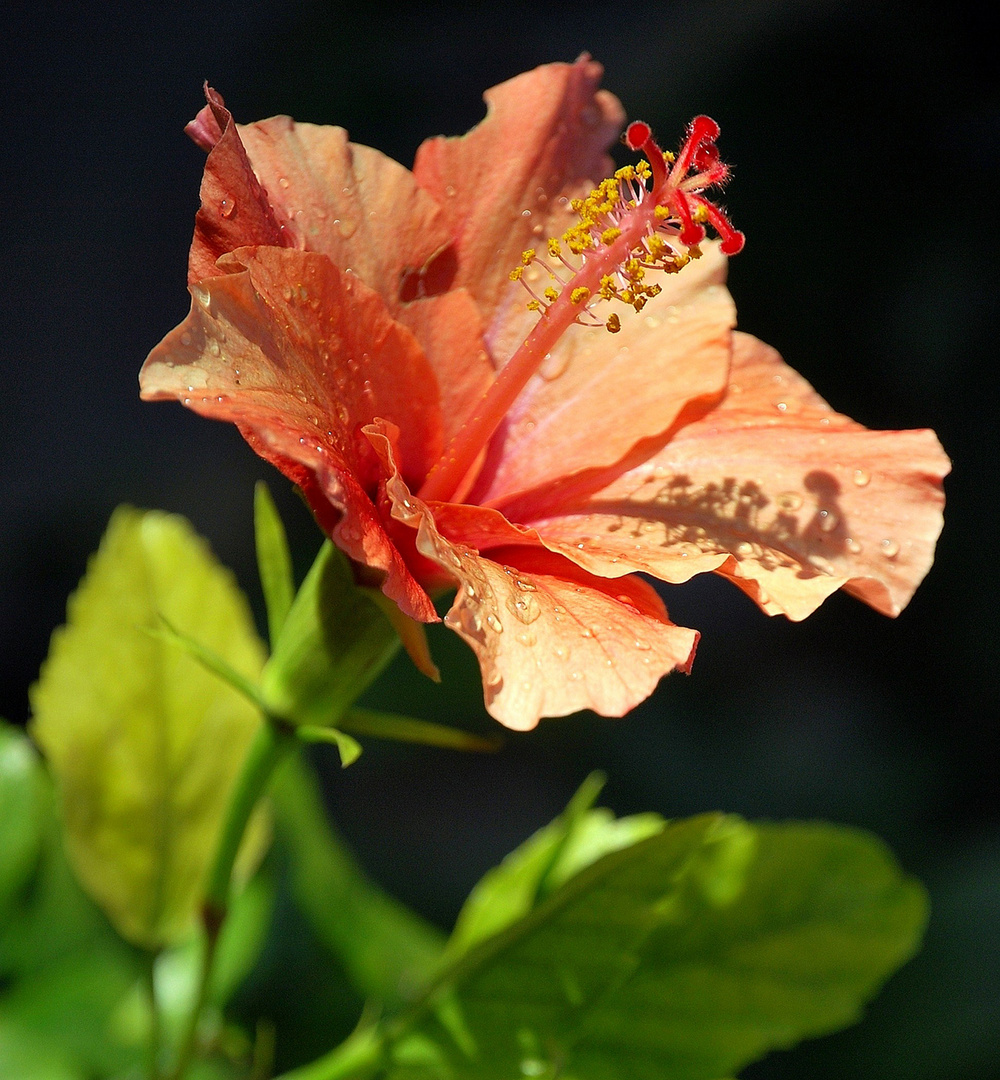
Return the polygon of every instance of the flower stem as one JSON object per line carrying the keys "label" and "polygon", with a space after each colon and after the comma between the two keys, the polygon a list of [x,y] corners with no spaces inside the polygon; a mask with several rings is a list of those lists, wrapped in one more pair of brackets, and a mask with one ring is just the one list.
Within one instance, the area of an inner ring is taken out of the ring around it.
{"label": "flower stem", "polygon": [[158,953],[153,950],[146,955],[145,960],[144,980],[150,1014],[150,1021],[147,1054],[147,1073],[150,1080],[160,1080],[159,1061],[161,1038],[160,1015],[156,996],[155,981],[155,966]]}
{"label": "flower stem", "polygon": [[208,997],[218,940],[228,909],[228,900],[233,866],[251,814],[263,793],[276,767],[297,744],[294,732],[287,724],[271,716],[266,717],[249,748],[230,800],[215,856],[209,873],[202,909],[202,921],[205,933],[205,945],[202,953],[197,990],[185,1026],[171,1080],[182,1080],[195,1055],[199,1023]]}

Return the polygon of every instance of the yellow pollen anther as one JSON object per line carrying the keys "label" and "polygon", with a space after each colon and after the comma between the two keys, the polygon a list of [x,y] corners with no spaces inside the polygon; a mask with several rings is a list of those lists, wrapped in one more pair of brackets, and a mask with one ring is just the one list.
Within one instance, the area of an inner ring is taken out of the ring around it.
{"label": "yellow pollen anther", "polygon": [[553,238],[548,240],[547,245],[549,255],[554,258],[558,258],[561,254],[561,247],[558,239]]}
{"label": "yellow pollen anther", "polygon": [[521,256],[522,266],[528,266],[533,261],[536,255],[535,249],[528,249],[523,251]]}
{"label": "yellow pollen anther", "polygon": [[523,266],[518,266],[511,270],[509,274],[509,279],[512,281],[517,281],[521,279],[524,268]]}
{"label": "yellow pollen anther", "polygon": [[703,224],[709,220],[706,208],[701,205],[697,205],[693,213],[692,217],[695,222]]}
{"label": "yellow pollen anther", "polygon": [[666,163],[671,164],[675,161],[675,156],[673,152],[667,151],[663,151],[663,158]]}
{"label": "yellow pollen anther", "polygon": [[612,333],[618,333],[621,328],[621,324],[619,316],[615,313],[612,313],[608,318],[606,324],[605,324],[608,331]]}
{"label": "yellow pollen anther", "polygon": [[542,306],[540,302],[536,299],[531,299],[533,300],[528,301],[526,306],[529,311],[540,311]]}
{"label": "yellow pollen anther", "polygon": [[544,297],[551,302],[553,302],[558,299],[559,293],[553,287],[549,287],[544,290]]}
{"label": "yellow pollen anther", "polygon": [[582,286],[573,290],[570,297],[572,304],[581,304],[588,300],[591,294],[590,289]]}
{"label": "yellow pollen anther", "polygon": [[603,232],[601,236],[602,243],[608,245],[614,242],[621,234],[621,230],[616,227],[610,227]]}
{"label": "yellow pollen anther", "polygon": [[657,221],[663,221],[670,217],[670,212],[668,207],[661,205],[655,206],[654,215]]}

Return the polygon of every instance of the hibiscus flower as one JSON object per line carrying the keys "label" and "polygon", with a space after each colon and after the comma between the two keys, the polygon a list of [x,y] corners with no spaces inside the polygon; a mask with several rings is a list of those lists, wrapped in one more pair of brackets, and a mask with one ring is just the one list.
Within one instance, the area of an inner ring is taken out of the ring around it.
{"label": "hibiscus flower", "polygon": [[[464,138],[434,138],[420,146],[412,172],[368,147],[351,144],[342,128],[297,124],[284,116],[240,127],[214,91],[187,131],[208,153],[189,266],[190,314],[148,357],[139,379],[145,400],[177,399],[201,414],[235,423],[251,446],[301,487],[323,529],[409,618],[437,621],[432,597],[449,588],[457,591],[444,621],[470,644],[480,660],[487,708],[502,724],[519,729],[584,708],[618,717],[649,695],[664,673],[691,666],[699,634],[672,623],[658,594],[637,572],[674,584],[710,570],[729,578],[767,612],[801,620],[841,586],[888,616],[900,612],[931,564],[941,519],[947,459],[930,431],[873,432],[836,413],[765,344],[734,330],[735,310],[724,284],[726,259],[743,241],[705,191],[725,179],[712,120],[698,117],[677,157],[661,152],[645,123],[630,124],[625,141],[646,158],[613,174],[605,151],[624,125],[618,100],[598,87],[601,67],[587,59],[537,68],[487,92],[488,116]],[[704,240],[708,224],[722,241]]]}

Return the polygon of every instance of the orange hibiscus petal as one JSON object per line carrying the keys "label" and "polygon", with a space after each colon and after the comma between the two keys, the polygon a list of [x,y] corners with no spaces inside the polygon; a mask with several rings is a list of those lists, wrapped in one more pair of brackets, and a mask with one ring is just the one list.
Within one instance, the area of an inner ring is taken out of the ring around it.
{"label": "orange hibiscus petal", "polygon": [[[448,247],[452,236],[434,199],[420,187],[411,171],[375,149],[349,142],[346,131],[338,127],[298,123],[283,115],[238,128],[251,163],[279,219],[299,248],[325,253],[341,270],[349,269],[380,294],[395,317],[402,291],[407,275],[417,273]],[[433,291],[444,292],[450,286],[455,264],[452,258],[450,275],[439,275],[433,281]]]}
{"label": "orange hibiscus petal", "polygon": [[675,583],[707,570],[716,570],[733,580],[771,614],[782,612],[795,620],[804,618],[842,586],[885,614],[897,615],[929,569],[942,523],[941,481],[951,467],[935,436],[930,431],[873,432],[836,413],[771,348],[746,335],[737,334],[729,395],[715,411],[680,430],[663,450],[592,494],[543,520],[525,518],[544,542],[595,573],[615,575],[638,569]]}
{"label": "orange hibiscus petal", "polygon": [[[204,148],[211,148],[206,163],[200,191],[201,206],[196,216],[195,231],[189,256],[188,279],[189,284],[217,274],[216,262],[224,254],[240,246],[261,244],[283,246],[290,243],[254,173],[230,113],[225,107],[222,97],[206,85],[205,92],[209,102],[188,127],[189,134]],[[216,132],[220,133],[216,142],[211,145]]]}
{"label": "orange hibiscus petal", "polygon": [[589,468],[603,467],[620,460],[640,440],[663,435],[677,424],[689,422],[712,407],[724,394],[728,376],[735,308],[724,283],[727,262],[715,243],[676,275],[653,274],[664,290],[639,313],[625,312],[618,335],[603,329],[572,326],[510,409],[505,429],[495,435],[490,455],[473,492],[474,500],[498,506],[535,489],[532,506],[546,502],[544,486]]}
{"label": "orange hibiscus petal", "polygon": [[[516,730],[530,730],[545,716],[563,716],[586,708],[607,716],[622,716],[649,695],[663,675],[676,668],[689,670],[698,640],[698,632],[671,624],[663,603],[650,586],[634,576],[611,582],[592,576],[565,559],[535,546],[496,547],[486,558],[460,537],[446,538],[437,527],[433,510],[412,494],[394,467],[390,434],[372,424],[365,430],[391,475],[386,484],[394,518],[415,530],[417,550],[458,585],[455,600],[444,621],[472,647],[480,661],[487,709],[502,724]],[[476,518],[501,517],[497,512],[474,507],[458,507],[476,529]],[[504,536],[503,526],[494,521],[491,536]],[[453,526],[464,520],[461,513],[450,519]]]}
{"label": "orange hibiscus petal", "polygon": [[[201,223],[196,235],[197,273],[205,277],[205,262],[214,276],[214,261],[225,251],[260,242],[279,243],[325,254],[342,270],[349,270],[382,296],[390,314],[414,332],[439,380],[447,435],[458,428],[484,392],[494,374],[482,337],[481,317],[471,297],[464,291],[450,292],[456,266],[444,217],[431,196],[417,184],[412,172],[374,149],[350,143],[343,128],[296,123],[284,115],[248,125],[233,126],[225,113],[226,133],[210,156]],[[245,185],[256,184],[272,230],[265,238],[254,227],[254,215],[242,212],[244,198],[223,186],[235,176]],[[199,143],[212,139],[208,124],[216,118],[208,106],[189,129]],[[217,223],[210,247],[206,229]]]}
{"label": "orange hibiscus petal", "polygon": [[483,339],[480,312],[466,289],[457,289],[440,296],[427,297],[402,306],[396,314],[397,319],[410,329],[419,341],[436,376],[441,398],[440,407],[446,443],[461,428],[462,424],[482,398],[494,377],[494,369],[489,359]]}
{"label": "orange hibiscus petal", "polygon": [[253,447],[299,483],[338,544],[353,558],[388,574],[385,590],[412,616],[425,621],[436,618],[430,601],[387,536],[371,500],[381,477],[380,465],[359,427],[383,416],[402,430],[397,451],[404,474],[419,482],[440,451],[442,441],[435,378],[413,334],[390,318],[377,294],[317,254],[268,247],[238,250],[228,260],[234,272],[193,285],[191,314],[149,356],[140,375],[141,395],[149,401],[176,398],[203,415],[235,422]]}
{"label": "orange hibiscus petal", "polygon": [[442,206],[458,252],[458,272],[455,284],[467,286],[488,320],[508,280],[508,272],[519,263],[521,251],[539,240],[535,230],[547,217],[550,204],[577,181],[607,176],[611,163],[604,153],[623,125],[624,116],[618,100],[598,87],[603,68],[585,56],[574,64],[550,64],[520,75],[486,92],[487,117],[463,138],[432,138],[419,147],[414,166],[416,179]]}

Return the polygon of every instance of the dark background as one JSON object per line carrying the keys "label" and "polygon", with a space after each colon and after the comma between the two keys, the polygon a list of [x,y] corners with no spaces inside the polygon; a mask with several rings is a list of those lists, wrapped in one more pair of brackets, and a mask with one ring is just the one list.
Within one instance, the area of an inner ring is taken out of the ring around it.
{"label": "dark background", "polygon": [[[110,16],[94,5],[11,7],[0,32],[3,137],[0,306],[0,714],[24,721],[28,688],[113,507],[123,501],[187,514],[260,605],[252,558],[252,482],[267,476],[292,529],[300,568],[310,563],[319,535],[283,480],[256,460],[233,428],[137,399],[136,372],[149,349],[186,314],[185,265],[203,156],[182,134],[209,77],[242,122],[285,111],[302,120],[335,123],[407,164],[423,136],[460,133],[482,118],[481,91],[533,65],[590,51],[607,66],[605,84],[670,147],[691,116],[705,111],[722,123],[721,152],[736,168],[725,202],[749,242],[730,270],[741,326],[773,344],[838,408],[874,428],[933,426],[956,464],[937,564],[910,606],[895,623],[838,594],[804,625],[765,617],[739,592],[714,578],[664,592],[673,618],[704,633],[693,675],[668,679],[652,699],[621,722],[585,716],[549,722],[487,757],[375,745],[345,774],[321,754],[335,819],[378,879],[444,926],[477,876],[559,809],[591,768],[607,771],[604,800],[621,814],[651,808],[672,816],[719,808],[765,818],[818,817],[873,828],[930,887],[934,911],[925,951],[892,982],[860,1027],[748,1069],[747,1077],[985,1078],[1000,1075],[1000,829],[997,781],[997,547],[996,208],[1000,122],[994,39],[971,6],[838,1],[497,4],[471,15],[463,5],[131,3]],[[471,653],[444,631],[432,638],[446,681],[438,690],[397,663],[372,699],[488,732]]]}

